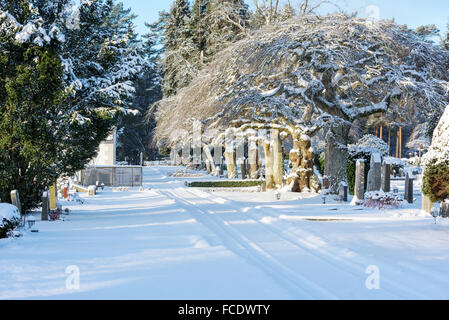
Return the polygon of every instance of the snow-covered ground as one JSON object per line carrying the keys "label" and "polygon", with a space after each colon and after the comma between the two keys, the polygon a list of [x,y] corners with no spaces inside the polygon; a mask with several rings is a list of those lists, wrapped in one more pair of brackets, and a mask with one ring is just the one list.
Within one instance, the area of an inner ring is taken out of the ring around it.
{"label": "snow-covered ground", "polygon": [[[433,218],[419,210],[421,200],[417,188],[417,203],[394,210],[382,211],[361,208],[335,202],[329,198],[324,206],[321,197],[285,193],[279,202],[272,193],[209,192],[186,188],[183,182],[188,179],[170,177],[168,173],[177,170],[172,167],[151,167],[144,170],[144,190],[114,191],[108,189],[93,197],[84,196],[85,204],[63,203],[72,210],[64,221],[50,222],[37,221],[39,233],[24,232],[24,237],[0,240],[0,299],[34,298],[55,299],[449,299],[449,225],[444,223],[434,224]],[[75,285],[79,270],[79,288]],[[403,181],[393,181],[399,186]]]}

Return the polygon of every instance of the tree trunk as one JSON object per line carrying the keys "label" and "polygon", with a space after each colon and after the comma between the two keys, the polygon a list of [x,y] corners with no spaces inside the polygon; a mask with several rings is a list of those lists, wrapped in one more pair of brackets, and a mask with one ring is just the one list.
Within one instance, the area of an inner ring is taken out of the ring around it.
{"label": "tree trunk", "polygon": [[289,155],[289,159],[292,164],[292,172],[288,179],[288,184],[291,185],[293,181],[292,189],[291,192],[301,192],[300,184],[300,180],[299,176],[300,172],[300,168],[302,160],[300,149],[300,142],[299,137],[297,134],[293,134],[293,149],[291,149]]}
{"label": "tree trunk", "polygon": [[283,160],[283,149],[279,131],[278,129],[273,129],[272,132],[271,142],[272,146],[273,164],[273,177],[275,185],[282,186],[283,182],[284,167]]}
{"label": "tree trunk", "polygon": [[259,177],[259,171],[258,160],[259,162],[258,155],[258,149],[256,140],[250,138],[248,142],[249,143],[248,150],[249,173],[250,180],[251,179],[258,179]]}
{"label": "tree trunk", "polygon": [[348,155],[348,150],[347,146],[349,135],[349,128],[345,126],[329,130],[326,136],[325,161],[325,174],[329,180],[329,192],[335,195],[338,191],[338,187],[341,181],[347,182],[346,170]]}
{"label": "tree trunk", "polygon": [[238,177],[236,162],[236,154],[234,146],[233,136],[229,133],[228,132],[226,136],[225,149],[225,155],[224,153],[227,169],[227,177],[230,179],[234,179]]}
{"label": "tree trunk", "polygon": [[315,156],[314,151],[311,145],[311,140],[310,136],[294,134],[293,137],[293,148],[290,152],[290,160],[293,166],[292,173],[288,181],[290,185],[293,181],[292,192],[308,192],[312,190],[319,191],[320,187],[320,184],[317,178],[315,177],[313,168],[314,164],[313,161]]}
{"label": "tree trunk", "polygon": [[273,157],[270,143],[264,142],[263,141],[263,146],[265,154],[265,176],[267,189],[273,189],[275,185],[274,181],[273,170]]}
{"label": "tree trunk", "polygon": [[205,155],[206,162],[206,166],[210,166],[208,168],[208,172],[212,172],[214,174],[216,171],[214,160],[211,153],[210,148],[207,144],[203,145],[203,151]]}
{"label": "tree trunk", "polygon": [[314,151],[311,144],[311,138],[308,136],[302,136],[300,139],[300,149],[302,157],[300,175],[299,173],[300,180],[299,178],[300,187],[302,192],[308,192],[312,190],[317,188],[314,186],[318,183],[315,179],[313,167],[314,165],[313,161],[314,159]]}
{"label": "tree trunk", "polygon": [[244,159],[241,164],[241,170],[242,180],[247,179],[247,161],[248,160]]}

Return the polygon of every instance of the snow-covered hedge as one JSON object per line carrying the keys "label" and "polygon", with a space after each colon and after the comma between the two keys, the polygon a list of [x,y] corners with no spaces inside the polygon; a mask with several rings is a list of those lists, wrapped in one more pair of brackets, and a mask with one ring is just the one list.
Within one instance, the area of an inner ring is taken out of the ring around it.
{"label": "snow-covered hedge", "polygon": [[437,127],[434,132],[431,146],[428,153],[423,157],[423,161],[425,169],[423,180],[423,193],[429,197],[433,202],[441,201],[449,198],[449,105],[445,111]]}
{"label": "snow-covered hedge", "polygon": [[0,203],[0,239],[8,237],[13,230],[16,229],[20,222],[20,214],[17,208],[13,205],[4,203]]}

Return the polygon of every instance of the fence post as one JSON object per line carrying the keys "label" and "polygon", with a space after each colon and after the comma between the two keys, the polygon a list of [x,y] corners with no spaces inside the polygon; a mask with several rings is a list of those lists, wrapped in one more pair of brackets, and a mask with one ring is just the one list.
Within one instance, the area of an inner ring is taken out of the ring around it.
{"label": "fence post", "polygon": [[47,221],[48,219],[48,209],[49,205],[48,200],[48,191],[44,191],[42,197],[42,218],[41,216],[42,221]]}

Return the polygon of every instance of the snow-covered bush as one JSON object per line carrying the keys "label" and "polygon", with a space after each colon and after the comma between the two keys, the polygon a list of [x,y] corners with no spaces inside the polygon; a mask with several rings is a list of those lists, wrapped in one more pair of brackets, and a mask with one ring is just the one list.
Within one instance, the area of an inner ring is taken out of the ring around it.
{"label": "snow-covered bush", "polygon": [[387,156],[389,153],[389,147],[387,143],[381,139],[373,135],[369,134],[365,135],[358,141],[356,145],[359,147],[377,150],[381,152],[383,156]]}
{"label": "snow-covered bush", "polygon": [[20,215],[16,206],[4,203],[0,203],[0,239],[3,238],[9,237],[14,230],[19,226],[20,220]]}
{"label": "snow-covered bush", "polygon": [[434,132],[432,143],[428,153],[423,158],[425,169],[423,179],[423,193],[435,202],[444,200],[449,198],[449,106],[448,106],[439,123]]}
{"label": "snow-covered bush", "polygon": [[367,192],[365,195],[365,200],[363,205],[366,207],[380,209],[395,208],[399,207],[401,199],[400,200],[399,195],[392,193],[386,193],[382,191],[376,191],[374,192]]}

